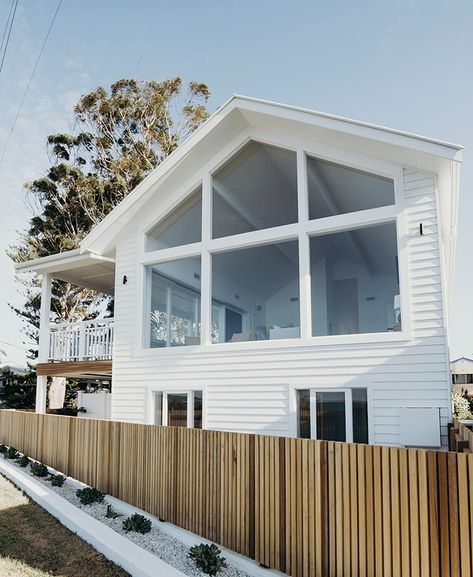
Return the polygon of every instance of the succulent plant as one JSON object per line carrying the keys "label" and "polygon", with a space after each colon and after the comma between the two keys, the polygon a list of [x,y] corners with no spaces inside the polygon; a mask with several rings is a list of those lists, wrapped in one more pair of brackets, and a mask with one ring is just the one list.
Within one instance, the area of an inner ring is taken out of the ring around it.
{"label": "succulent plant", "polygon": [[52,486],[62,487],[66,478],[64,475],[58,474],[54,474],[50,475],[49,480],[50,481]]}
{"label": "succulent plant", "polygon": [[46,465],[42,463],[35,462],[33,461],[30,466],[31,470],[31,471],[35,476],[40,477],[47,477],[49,473],[49,471]]}
{"label": "succulent plant", "polygon": [[194,560],[195,563],[198,568],[205,573],[211,576],[217,575],[223,568],[227,567],[225,560],[221,555],[221,550],[213,543],[209,545],[204,543],[202,543],[191,548],[190,547],[189,557]]}
{"label": "succulent plant", "polygon": [[95,502],[102,502],[104,498],[104,493],[103,493],[95,488],[91,487],[86,487],[83,489],[77,489],[76,494],[80,501],[82,505],[87,505],[91,504]]}
{"label": "succulent plant", "polygon": [[142,515],[135,513],[123,521],[123,526],[124,530],[128,532],[132,531],[137,532],[143,534],[147,533],[151,531],[151,521]]}

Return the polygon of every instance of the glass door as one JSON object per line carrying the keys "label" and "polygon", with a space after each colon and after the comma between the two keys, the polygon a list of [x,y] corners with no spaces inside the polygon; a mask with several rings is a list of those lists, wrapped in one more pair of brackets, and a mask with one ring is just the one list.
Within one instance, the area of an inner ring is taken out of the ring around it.
{"label": "glass door", "polygon": [[167,426],[187,427],[188,415],[188,397],[187,393],[167,393]]}
{"label": "glass door", "polygon": [[351,408],[347,405],[347,399],[350,395],[351,391],[314,391],[315,399],[312,399],[312,415],[315,411],[315,438],[319,439],[345,442],[352,439],[347,439],[347,432],[351,429],[347,422],[347,418]]}
{"label": "glass door", "polygon": [[367,388],[357,388],[355,389],[302,389],[297,391],[298,398],[297,427],[299,437],[333,441],[363,443],[368,443],[369,438],[368,427],[368,411]]}

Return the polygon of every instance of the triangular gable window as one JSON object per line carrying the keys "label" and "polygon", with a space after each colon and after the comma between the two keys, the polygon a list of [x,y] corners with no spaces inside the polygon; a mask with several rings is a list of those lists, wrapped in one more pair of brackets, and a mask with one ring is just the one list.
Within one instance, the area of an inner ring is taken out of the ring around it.
{"label": "triangular gable window", "polygon": [[298,217],[297,180],[297,167],[296,152],[252,141],[251,141],[219,169],[213,176],[213,238],[217,238],[295,223]]}
{"label": "triangular gable window", "polygon": [[200,187],[188,197],[159,223],[147,233],[146,250],[151,251],[195,243],[201,241],[202,216],[202,188]]}

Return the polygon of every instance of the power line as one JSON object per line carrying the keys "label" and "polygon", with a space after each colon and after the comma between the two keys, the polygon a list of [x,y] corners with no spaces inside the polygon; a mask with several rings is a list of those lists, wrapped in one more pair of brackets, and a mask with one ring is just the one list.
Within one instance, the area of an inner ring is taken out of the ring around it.
{"label": "power line", "polygon": [[[42,45],[30,77],[21,101],[18,109],[7,140],[3,149],[2,154],[0,160],[0,165],[3,161],[17,122],[20,115],[30,87],[42,55],[51,31],[60,8],[63,0],[59,0],[58,4],[51,21]],[[18,3],[18,0],[15,1]]]}
{"label": "power line", "polygon": [[[5,31],[2,40],[2,48],[3,46],[4,39],[5,37],[5,33],[8,27],[8,32],[0,65],[0,75],[2,71],[9,43],[11,33],[14,21],[19,0],[13,0],[12,9],[11,7],[9,17],[10,19],[10,14],[12,14],[10,21],[9,23],[7,19]],[[13,8],[13,15],[12,10]]]}
{"label": "power line", "polygon": [[9,26],[10,20],[16,0],[12,0],[11,3],[10,9],[5,25],[2,37],[0,44],[0,54],[2,53],[5,39],[7,32]]}
{"label": "power line", "polygon": [[1,344],[10,346],[23,350],[29,350],[25,347],[22,347],[18,345],[13,344],[13,343],[1,340],[0,341]]}

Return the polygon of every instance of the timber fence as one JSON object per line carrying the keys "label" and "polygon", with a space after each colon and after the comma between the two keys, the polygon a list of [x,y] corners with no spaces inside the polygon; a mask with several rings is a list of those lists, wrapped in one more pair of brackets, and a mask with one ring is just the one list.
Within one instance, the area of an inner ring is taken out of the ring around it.
{"label": "timber fence", "polygon": [[168,521],[294,577],[380,577],[471,577],[473,541],[473,455],[232,433],[37,414],[0,410],[0,441],[73,477]]}
{"label": "timber fence", "polygon": [[473,432],[459,420],[454,419],[452,424],[449,428],[449,450],[462,453],[473,453]]}

